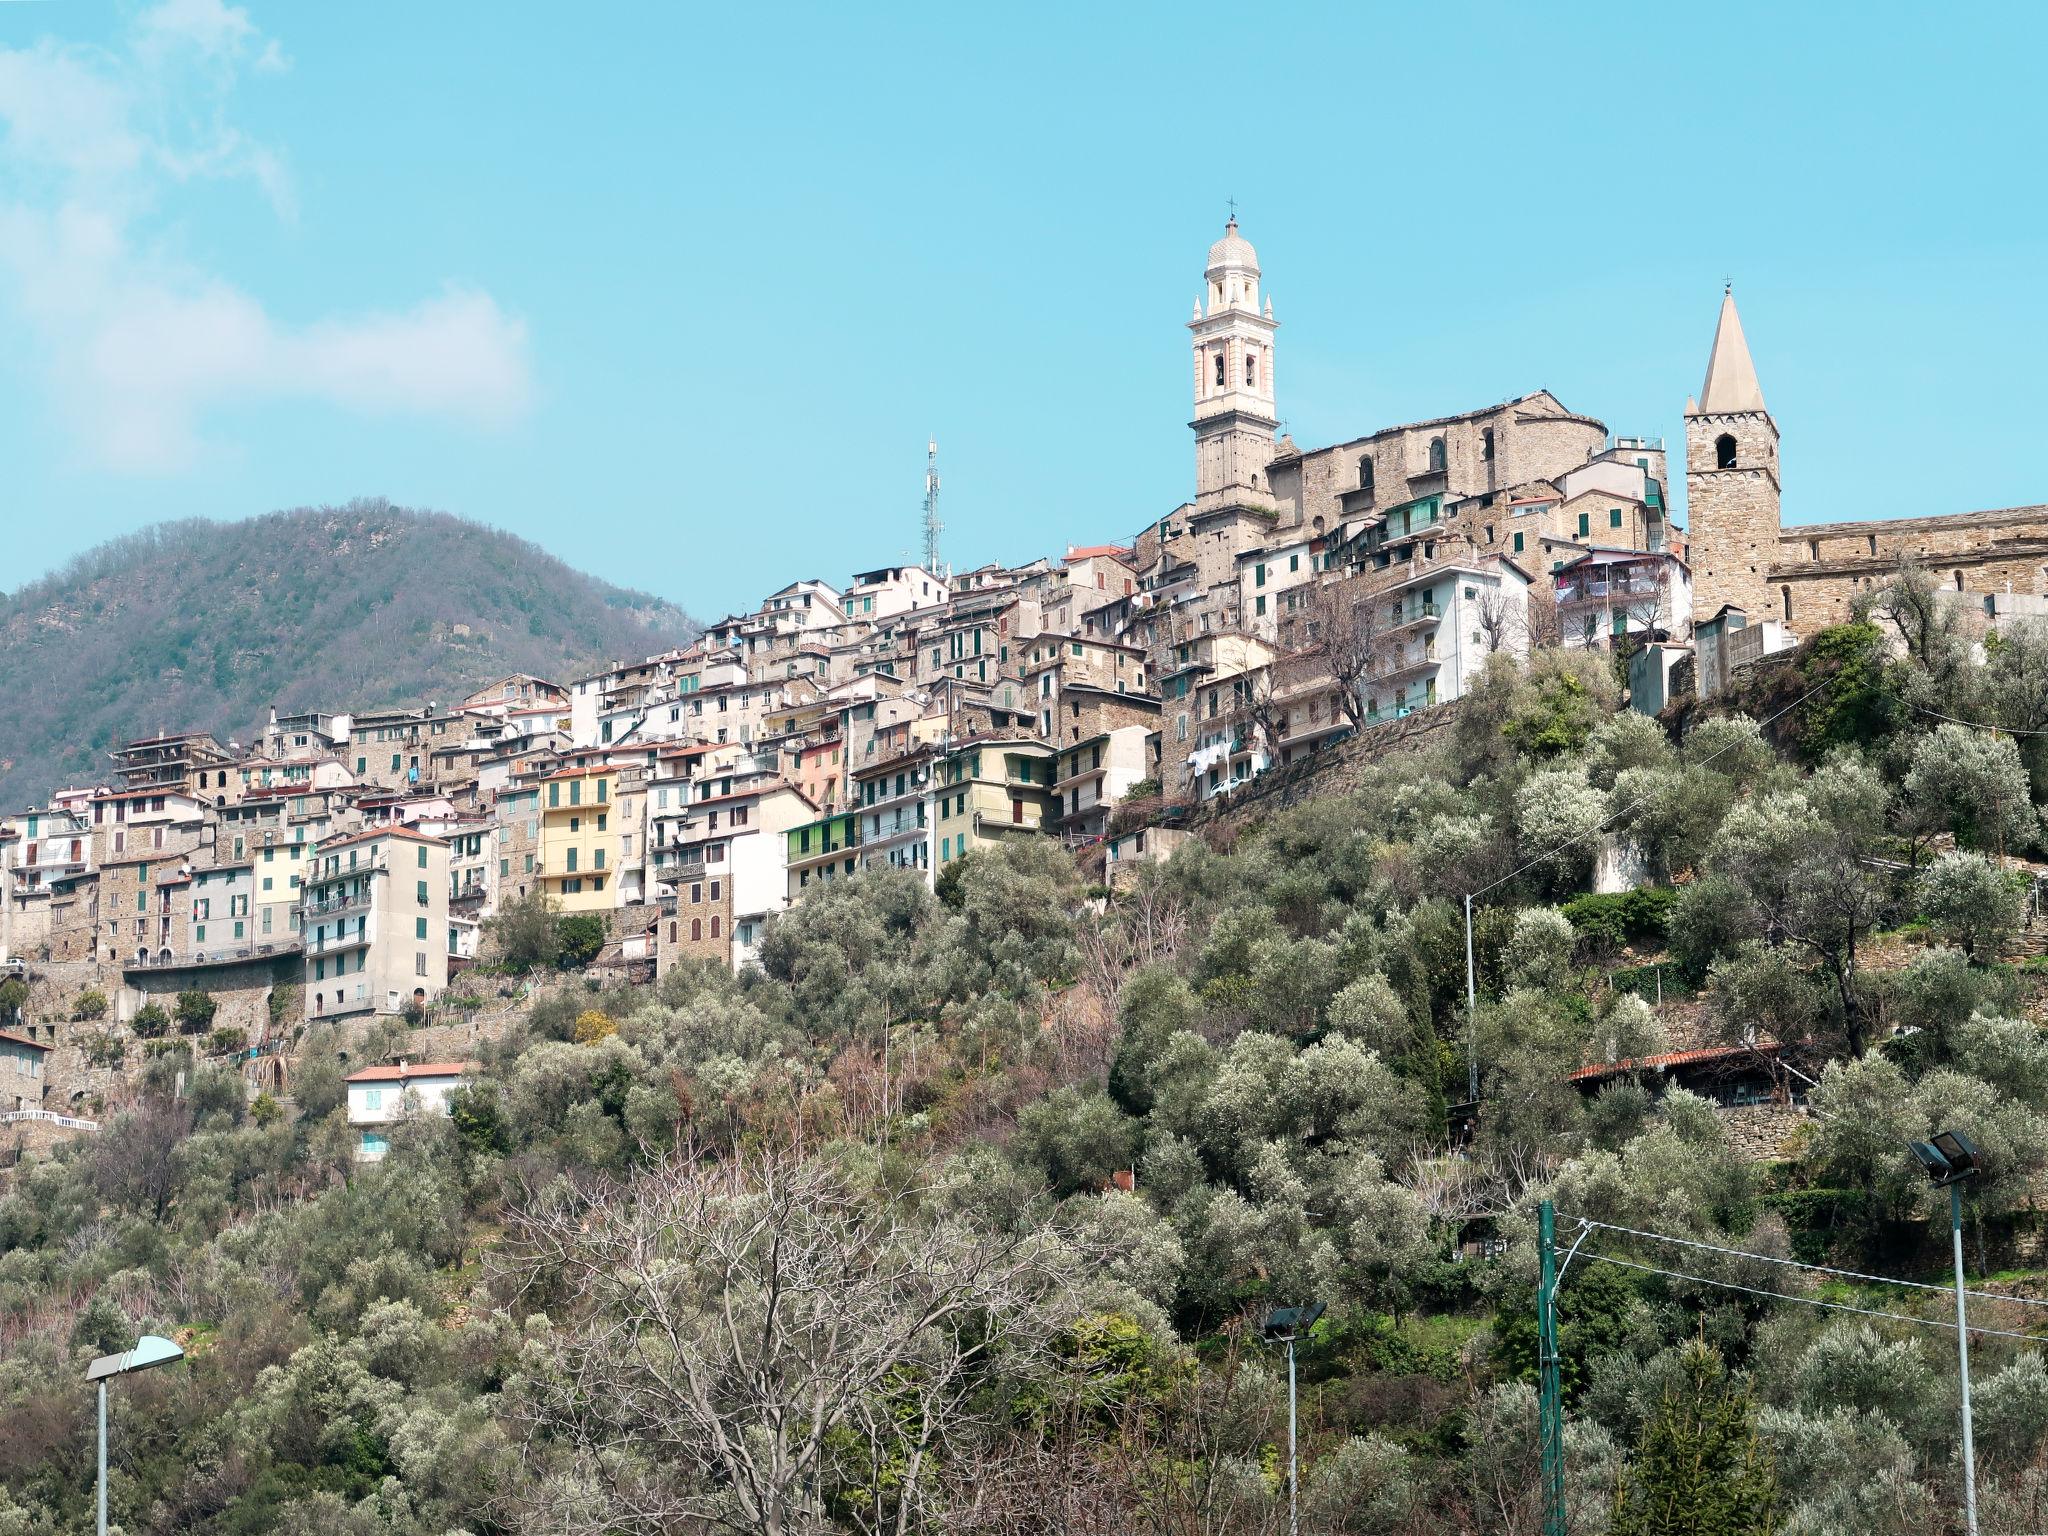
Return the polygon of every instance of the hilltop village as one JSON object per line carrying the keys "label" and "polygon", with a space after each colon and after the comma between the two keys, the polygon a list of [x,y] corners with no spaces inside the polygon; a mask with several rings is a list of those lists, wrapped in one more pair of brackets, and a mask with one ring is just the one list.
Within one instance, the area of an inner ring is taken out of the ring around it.
{"label": "hilltop village", "polygon": [[[2048,586],[2048,507],[1851,524],[1781,525],[1779,441],[1731,294],[1723,295],[1703,386],[1686,407],[1682,458],[1690,531],[1673,522],[1664,440],[1620,435],[1544,391],[1311,449],[1279,433],[1277,322],[1254,249],[1232,221],[1209,250],[1190,327],[1196,494],[1140,529],[1017,567],[901,565],[790,583],[681,648],[568,679],[512,675],[460,699],[401,709],[359,699],[252,723],[246,739],[173,731],[120,745],[98,783],[65,785],[0,821],[0,971],[48,1001],[93,995],[116,1024],[203,994],[212,1039],[261,1066],[306,1021],[366,1022],[421,1010],[488,954],[486,921],[520,902],[601,920],[600,968],[644,977],[693,959],[746,967],[775,915],[865,866],[909,866],[934,882],[963,857],[1010,838],[1057,838],[1098,861],[1104,885],[1169,852],[1198,807],[1376,729],[1396,736],[1458,701],[1493,655],[1550,646],[1611,652],[1642,712],[1724,688],[1741,667],[1849,614],[1851,599],[1913,555],[1974,615],[2041,611]],[[9,1116],[70,1120],[86,1090],[47,1066],[77,1028],[51,1003],[0,1032]]]}

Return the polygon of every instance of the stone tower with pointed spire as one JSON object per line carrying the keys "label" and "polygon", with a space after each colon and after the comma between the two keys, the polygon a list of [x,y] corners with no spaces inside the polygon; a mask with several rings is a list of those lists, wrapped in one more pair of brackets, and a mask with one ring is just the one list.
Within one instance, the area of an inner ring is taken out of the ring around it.
{"label": "stone tower with pointed spire", "polygon": [[1259,504],[1271,499],[1264,472],[1273,457],[1277,417],[1274,370],[1274,321],[1270,300],[1260,309],[1260,272],[1254,247],[1241,236],[1233,213],[1222,237],[1209,249],[1204,297],[1197,300],[1189,327],[1193,335],[1195,412],[1191,423],[1197,446],[1197,504],[1242,498]]}
{"label": "stone tower with pointed spire", "polygon": [[1730,288],[1725,292],[1704,384],[1697,400],[1688,401],[1685,417],[1687,498],[1694,615],[1704,621],[1728,603],[1741,608],[1752,622],[1784,617],[1770,595],[1770,569],[1779,559],[1780,515],[1779,433],[1767,409]]}

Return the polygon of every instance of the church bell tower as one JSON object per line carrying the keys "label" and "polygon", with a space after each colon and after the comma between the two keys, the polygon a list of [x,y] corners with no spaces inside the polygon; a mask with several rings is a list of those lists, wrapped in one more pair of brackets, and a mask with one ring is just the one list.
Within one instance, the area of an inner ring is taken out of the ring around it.
{"label": "church bell tower", "polygon": [[1192,333],[1195,413],[1190,425],[1196,436],[1198,503],[1243,494],[1264,502],[1268,495],[1264,472],[1271,459],[1278,420],[1275,399],[1274,338],[1277,327],[1269,298],[1260,312],[1260,272],[1254,247],[1239,234],[1234,212],[1222,237],[1209,248],[1204,298],[1198,300],[1189,327]]}
{"label": "church bell tower", "polygon": [[1730,289],[1724,295],[1705,381],[1697,401],[1689,401],[1685,412],[1687,513],[1696,620],[1710,619],[1728,603],[1741,608],[1751,623],[1787,616],[1771,594],[1770,569],[1780,559],[1779,433],[1766,405]]}

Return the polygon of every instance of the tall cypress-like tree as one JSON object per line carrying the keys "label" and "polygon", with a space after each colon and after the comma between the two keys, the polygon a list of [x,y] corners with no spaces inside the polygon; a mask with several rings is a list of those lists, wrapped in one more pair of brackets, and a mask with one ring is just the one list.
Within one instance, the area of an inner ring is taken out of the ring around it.
{"label": "tall cypress-like tree", "polygon": [[1636,1453],[1617,1490],[1610,1536],[1773,1536],[1778,1529],[1775,1467],[1756,1435],[1749,1393],[1729,1390],[1719,1356],[1701,1341],[1686,1348],[1682,1381],[1667,1392],[1641,1434]]}

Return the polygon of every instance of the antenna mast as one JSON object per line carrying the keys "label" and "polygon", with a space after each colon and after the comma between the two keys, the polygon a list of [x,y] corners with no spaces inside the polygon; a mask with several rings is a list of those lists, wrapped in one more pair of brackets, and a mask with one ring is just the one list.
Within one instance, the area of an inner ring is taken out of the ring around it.
{"label": "antenna mast", "polygon": [[940,480],[936,466],[936,443],[933,437],[928,442],[928,460],[923,505],[923,562],[925,569],[935,576],[944,578],[947,574],[941,563],[940,537],[943,527],[938,511]]}

